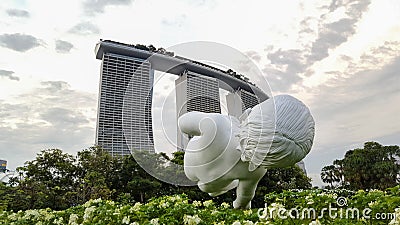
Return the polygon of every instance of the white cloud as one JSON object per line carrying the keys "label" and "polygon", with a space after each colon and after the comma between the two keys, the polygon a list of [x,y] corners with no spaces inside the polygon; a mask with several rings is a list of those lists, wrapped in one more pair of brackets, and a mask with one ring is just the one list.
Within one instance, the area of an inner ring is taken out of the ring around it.
{"label": "white cloud", "polygon": [[98,34],[100,33],[100,29],[94,24],[90,22],[86,21],[87,22],[82,22],[72,27],[69,31],[70,32],[74,34],[85,35]]}
{"label": "white cloud", "polygon": [[56,47],[55,48],[58,53],[69,53],[73,47],[74,47],[72,43],[66,41],[60,40],[56,40],[55,45],[56,43]]}
{"label": "white cloud", "polygon": [[12,71],[4,70],[0,69],[0,77],[4,77],[10,79],[10,80],[19,81],[20,79],[20,78],[14,75],[13,76],[14,72]]}
{"label": "white cloud", "polygon": [[85,0],[83,4],[85,13],[88,15],[92,16],[96,14],[97,13],[104,13],[105,7],[110,6],[126,5],[131,4],[133,0]]}
{"label": "white cloud", "polygon": [[27,93],[22,93],[11,101],[0,101],[0,136],[7,137],[0,141],[0,149],[8,149],[2,153],[1,158],[8,159],[10,168],[15,169],[16,166],[22,165],[24,161],[32,159],[36,153],[43,149],[52,148],[61,148],[69,152],[77,152],[94,144],[94,131],[96,111],[96,95],[89,93],[72,90],[66,82],[58,81],[42,82],[41,86]]}
{"label": "white cloud", "polygon": [[16,17],[29,18],[30,16],[29,12],[25,10],[15,9],[10,9],[6,10],[7,14],[12,17]]}
{"label": "white cloud", "polygon": [[15,51],[24,52],[36,47],[40,46],[44,44],[42,41],[31,35],[18,33],[13,33],[15,34],[4,34],[0,35],[0,46],[2,46],[11,49]]}

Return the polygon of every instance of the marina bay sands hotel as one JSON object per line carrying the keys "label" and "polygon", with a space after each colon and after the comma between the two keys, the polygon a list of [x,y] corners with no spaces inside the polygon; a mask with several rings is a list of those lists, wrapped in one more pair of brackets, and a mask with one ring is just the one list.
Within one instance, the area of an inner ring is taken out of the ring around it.
{"label": "marina bay sands hotel", "polygon": [[[243,76],[230,71],[226,71],[189,59],[175,55],[162,49],[149,48],[141,45],[130,45],[112,41],[102,40],[95,47],[96,59],[102,60],[96,133],[96,144],[103,147],[113,155],[122,155],[131,154],[130,150],[139,150],[154,151],[154,142],[151,110],[153,94],[154,70],[161,71],[179,76],[175,81],[176,101],[176,117],[191,111],[221,113],[221,107],[219,89],[221,88],[230,92],[226,95],[228,114],[237,117],[245,110],[269,98],[266,94]],[[177,150],[184,149],[189,138],[177,133]]]}

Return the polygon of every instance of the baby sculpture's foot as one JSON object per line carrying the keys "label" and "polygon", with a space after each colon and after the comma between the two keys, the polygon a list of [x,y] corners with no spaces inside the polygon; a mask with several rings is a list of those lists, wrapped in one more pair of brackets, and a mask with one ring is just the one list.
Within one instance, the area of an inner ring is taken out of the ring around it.
{"label": "baby sculpture's foot", "polygon": [[233,207],[236,209],[250,209],[251,207],[251,201],[250,201],[246,204],[240,203],[237,198],[234,202],[233,200]]}
{"label": "baby sculpture's foot", "polygon": [[211,197],[214,197],[225,193],[232,189],[236,188],[238,186],[239,182],[239,180],[235,180],[230,183],[230,184],[216,192],[208,193]]}

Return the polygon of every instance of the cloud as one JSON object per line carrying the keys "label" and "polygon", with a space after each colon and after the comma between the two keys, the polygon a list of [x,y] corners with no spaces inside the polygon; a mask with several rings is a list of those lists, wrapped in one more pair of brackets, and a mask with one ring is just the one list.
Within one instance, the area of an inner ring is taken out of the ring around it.
{"label": "cloud", "polygon": [[181,14],[177,16],[174,17],[176,18],[166,18],[162,19],[161,23],[166,26],[170,26],[181,27],[184,25],[187,20],[187,15],[185,14]]}
{"label": "cloud", "polygon": [[64,90],[68,90],[70,86],[69,85],[67,82],[63,81],[44,81],[42,82],[41,83],[42,87],[44,87],[44,89],[41,88],[39,89],[38,90],[46,92],[54,93],[59,92]]}
{"label": "cloud", "polygon": [[346,14],[351,17],[356,19],[360,19],[362,15],[362,14],[368,7],[371,2],[370,0],[351,0],[347,1],[339,0],[332,0],[330,5],[329,6],[325,6],[325,8],[328,8],[330,13],[342,7],[346,8]]}
{"label": "cloud", "polygon": [[302,53],[300,50],[294,49],[284,51],[280,49],[276,51],[268,54],[267,57],[271,62],[272,64],[279,65],[286,65],[286,71],[290,72],[291,73],[296,72],[300,72],[304,70],[304,64],[302,63],[303,59]]}
{"label": "cloud", "polygon": [[[337,74],[336,78],[322,85],[307,90],[313,97],[308,104],[316,122],[316,134],[313,149],[305,161],[308,169],[315,172],[319,171],[323,166],[332,164],[333,160],[343,158],[346,151],[355,148],[362,147],[363,142],[372,141],[376,141],[385,145],[399,145],[400,125],[398,118],[400,111],[398,104],[400,100],[400,57],[398,49],[394,47],[395,43],[386,42],[385,45],[371,50],[370,54],[364,54],[361,58],[361,62],[356,63],[353,58],[345,57],[348,60],[353,60],[345,71],[331,71]],[[382,65],[382,58],[393,55],[391,60]],[[359,66],[354,67],[355,63]]]}
{"label": "cloud", "polygon": [[381,68],[375,69],[366,68],[351,76],[341,76],[318,88],[309,91],[318,96],[310,104],[312,111],[320,125],[319,129],[319,139],[323,144],[328,146],[333,144],[336,140],[341,139],[343,135],[346,135],[346,140],[354,143],[366,141],[400,132],[400,124],[397,117],[400,113],[400,109],[397,103],[400,102],[400,56],[397,56],[389,63]]}
{"label": "cloud", "polygon": [[383,66],[388,63],[388,59],[392,59],[396,58],[399,54],[400,46],[400,41],[385,41],[382,46],[376,47],[371,49],[364,53],[360,56],[360,60],[356,63],[352,58],[345,56],[340,57],[348,63],[348,67],[344,73],[349,74],[353,74],[357,73],[361,71],[366,71],[372,68],[379,68]]}
{"label": "cloud", "polygon": [[55,48],[56,52],[61,53],[69,53],[74,46],[74,45],[69,42],[61,40],[56,40],[55,42],[56,46]]}
{"label": "cloud", "polygon": [[341,44],[347,41],[349,37],[353,35],[356,31],[356,26],[357,22],[361,19],[363,13],[367,10],[371,0],[357,0],[347,1],[333,0],[327,8],[329,9],[329,13],[320,16],[324,19],[330,13],[332,13],[339,8],[344,7],[347,18],[343,18],[337,21],[329,23],[323,23],[319,30],[319,35],[317,39],[312,44],[311,53],[308,57],[309,64],[316,62],[325,58],[329,55],[328,51],[337,47]]}
{"label": "cloud", "polygon": [[25,52],[36,47],[43,45],[43,41],[42,41],[31,35],[22,34],[18,33],[13,33],[15,34],[6,34],[0,35],[0,46],[1,46],[14,50],[14,51]]}
{"label": "cloud", "polygon": [[83,4],[84,10],[86,14],[92,16],[96,14],[97,13],[103,13],[104,11],[107,6],[116,5],[127,5],[131,4],[133,0],[86,0]]}
{"label": "cloud", "polygon": [[248,51],[244,53],[253,60],[257,62],[260,62],[261,58],[260,54],[258,52],[254,51]]}
{"label": "cloud", "polygon": [[19,81],[20,79],[19,77],[12,75],[15,73],[12,71],[4,70],[0,69],[0,77],[4,77],[9,79],[12,80]]}
{"label": "cloud", "polygon": [[29,12],[25,10],[15,9],[8,9],[7,11],[6,9],[6,13],[10,16],[15,17],[28,18],[30,17],[30,13]]}
{"label": "cloud", "polygon": [[306,68],[304,61],[304,52],[298,49],[294,49],[284,50],[280,49],[278,50],[267,54],[267,58],[270,60],[271,64],[265,66],[263,71],[266,75],[267,79],[271,86],[273,90],[278,90],[282,92],[286,91],[290,89],[292,85],[302,80],[299,74],[303,73]]}
{"label": "cloud", "polygon": [[64,126],[70,124],[86,124],[90,121],[88,119],[84,117],[82,113],[77,113],[70,109],[63,108],[57,107],[52,107],[54,108],[50,108],[45,111],[41,113],[40,118],[48,122],[53,125],[62,126]]}
{"label": "cloud", "polygon": [[355,33],[355,20],[351,19],[343,18],[336,22],[331,23],[327,24],[320,30],[318,39],[312,44],[311,54],[308,58],[309,63],[313,63],[329,56],[328,50],[334,48],[347,41],[349,37]]}
{"label": "cloud", "polygon": [[[315,62],[321,61],[329,56],[329,51],[348,41],[349,37],[355,34],[357,22],[361,19],[362,15],[368,8],[370,1],[358,0],[343,1],[339,0],[333,0],[330,4],[323,7],[329,11],[317,17],[308,16],[299,22],[299,41],[302,46],[294,49],[275,49],[270,47],[266,49],[267,57],[271,63],[264,65],[263,70],[273,90],[277,90],[280,92],[288,92],[296,84],[300,84],[303,79],[313,73],[311,68]],[[344,14],[339,19],[335,14],[337,9],[344,9]],[[317,35],[315,39],[307,38],[306,37]],[[335,21],[330,20],[336,17]]]}
{"label": "cloud", "polygon": [[74,34],[85,35],[99,34],[100,33],[100,29],[94,24],[90,22],[81,22],[70,29],[69,32]]}
{"label": "cloud", "polygon": [[0,141],[0,149],[8,149],[2,153],[2,158],[14,159],[9,164],[11,169],[22,165],[24,161],[33,159],[36,153],[44,149],[51,148],[60,148],[67,152],[74,153],[90,146],[94,144],[94,133],[96,121],[96,113],[97,99],[95,94],[88,93],[71,89],[68,83],[61,81],[49,81],[42,82],[40,86],[30,92],[19,95],[13,100],[6,102],[0,100],[0,137],[6,137]]}

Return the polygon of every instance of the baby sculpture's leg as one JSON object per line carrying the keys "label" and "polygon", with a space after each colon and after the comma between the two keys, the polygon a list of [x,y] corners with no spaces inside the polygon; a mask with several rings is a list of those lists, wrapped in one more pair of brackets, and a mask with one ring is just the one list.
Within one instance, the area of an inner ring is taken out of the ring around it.
{"label": "baby sculpture's leg", "polygon": [[237,187],[239,182],[238,180],[218,180],[205,184],[199,184],[198,186],[203,192],[207,192],[210,196],[214,197],[225,193],[228,191]]}
{"label": "baby sculpture's leg", "polygon": [[237,196],[234,202],[233,203],[234,208],[240,208],[247,209],[251,208],[251,200],[253,199],[258,183],[266,173],[266,169],[262,168],[257,168],[257,169],[246,176],[241,176],[245,178],[239,179],[239,184],[236,191]]}
{"label": "baby sculpture's leg", "polygon": [[254,181],[255,180],[240,180],[236,191],[236,195],[237,195],[235,200],[233,203],[233,207],[236,208],[247,209],[251,208],[251,201],[254,197],[258,182],[258,180]]}

